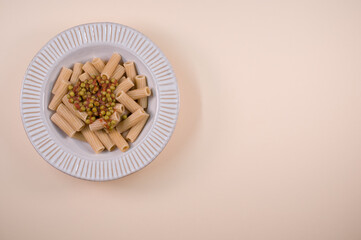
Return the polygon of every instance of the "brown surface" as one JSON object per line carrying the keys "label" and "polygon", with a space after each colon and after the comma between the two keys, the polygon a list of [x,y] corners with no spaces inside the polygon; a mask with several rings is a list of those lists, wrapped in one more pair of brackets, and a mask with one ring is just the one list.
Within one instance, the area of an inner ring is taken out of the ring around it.
{"label": "brown surface", "polygon": [[[67,1],[57,2],[45,1],[0,1],[1,52],[0,65],[2,69],[1,85],[3,90],[0,96],[2,112],[0,134],[0,239],[185,239],[320,240],[357,240],[361,239],[361,40],[361,3],[357,1],[179,1],[99,1]],[[177,128],[169,144],[154,162],[143,170],[120,180],[102,183],[83,181],[61,173],[41,159],[28,140],[22,127],[19,111],[19,96],[23,75],[33,56],[54,35],[74,25],[96,21],[113,21],[131,26],[147,35],[161,48],[172,64],[178,79],[181,96],[181,110]]]}

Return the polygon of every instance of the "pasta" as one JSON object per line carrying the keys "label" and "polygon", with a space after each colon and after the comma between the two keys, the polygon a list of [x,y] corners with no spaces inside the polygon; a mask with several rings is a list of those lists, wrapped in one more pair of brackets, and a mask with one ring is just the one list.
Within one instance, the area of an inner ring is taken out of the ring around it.
{"label": "pasta", "polygon": [[118,64],[114,71],[111,77],[112,78],[116,79],[117,80],[118,80],[123,76],[125,72],[125,68],[123,66],[119,65]]}
{"label": "pasta", "polygon": [[94,151],[95,153],[99,153],[103,151],[105,149],[103,145],[99,139],[94,132],[90,130],[88,126],[86,126],[81,132],[86,140],[90,145]]}
{"label": "pasta", "polygon": [[148,115],[145,117],[139,122],[131,128],[126,136],[126,140],[131,142],[133,143],[137,138],[144,127],[149,117],[149,115]]}
{"label": "pasta", "polygon": [[99,58],[94,58],[92,61],[92,63],[95,68],[98,72],[102,72],[104,68],[105,64],[104,61]]}
{"label": "pasta", "polygon": [[62,99],[63,104],[76,116],[80,119],[84,121],[85,122],[88,116],[88,114],[84,112],[80,112],[80,111],[74,109],[73,104],[71,104],[68,100],[67,96],[65,95]]}
{"label": "pasta", "polygon": [[134,84],[130,79],[131,78],[127,78],[123,80],[114,91],[114,92],[116,95],[122,91],[126,92],[131,88],[135,85]]}
{"label": "pasta", "polygon": [[[146,77],[143,75],[137,75],[135,78],[135,84],[137,89],[141,89],[147,86],[147,84]],[[143,108],[147,108],[148,102],[148,98],[144,96],[138,100],[139,105]],[[148,97],[150,95],[150,91],[149,90],[149,94]]]}
{"label": "pasta", "polygon": [[[141,88],[130,91],[127,92],[128,96],[132,98],[133,100],[142,99],[144,98],[147,99],[147,97],[151,95],[151,92],[149,88],[147,87],[143,87],[145,88]],[[140,104],[139,101],[138,103]]]}
{"label": "pasta", "polygon": [[110,151],[114,150],[115,146],[114,142],[112,140],[107,133],[103,130],[99,130],[94,132],[95,134],[99,139],[108,151]]}
{"label": "pasta", "polygon": [[105,66],[101,74],[102,78],[104,76],[106,76],[109,80],[111,76],[116,68],[118,64],[121,59],[121,56],[117,53],[113,53],[113,54]]}
{"label": "pasta", "polygon": [[90,124],[89,123],[89,128],[91,131],[95,131],[100,130],[104,128],[105,121],[102,119],[97,119],[97,120]]}
{"label": "pasta", "polygon": [[90,75],[89,74],[85,72],[86,73],[84,73],[79,76],[79,80],[83,82],[90,78]]}
{"label": "pasta", "polygon": [[59,105],[61,102],[63,97],[66,93],[70,84],[68,81],[61,81],[56,92],[51,101],[48,107],[52,110],[56,110],[56,109]]}
{"label": "pasta", "polygon": [[120,93],[116,95],[116,99],[126,107],[129,111],[133,113],[134,112],[142,107],[138,104],[123,91],[120,92]]}
{"label": "pasta", "polygon": [[57,90],[59,85],[62,81],[68,81],[71,76],[72,72],[73,72],[72,70],[65,67],[63,67],[56,81],[52,90],[52,92],[54,95]]}
{"label": "pasta", "polygon": [[147,117],[149,115],[141,108],[139,109],[124,120],[119,123],[116,127],[119,133],[122,133],[134,126],[138,123],[143,119]]}
{"label": "pasta", "polygon": [[80,74],[81,75],[83,71],[82,69],[83,65],[82,63],[75,63],[73,67],[73,72],[70,79],[70,83],[74,85],[75,84],[78,82]]}
{"label": "pasta", "polygon": [[85,126],[85,123],[75,116],[65,105],[61,103],[58,107],[56,111],[59,115],[60,115],[71,125],[74,130],[79,131]]}
{"label": "pasta", "polygon": [[99,153],[105,150],[112,151],[117,147],[120,151],[125,152],[130,148],[129,143],[133,143],[137,139],[147,123],[150,115],[144,111],[148,104],[148,99],[151,95],[151,90],[147,85],[145,75],[137,75],[136,67],[134,61],[129,61],[123,64],[121,57],[118,53],[113,53],[108,62],[96,57],[85,63],[78,62],[73,64],[73,70],[63,66],[52,90],[53,96],[48,106],[49,109],[55,111],[51,117],[51,121],[70,137],[86,142],[89,144],[95,153]]}
{"label": "pasta", "polygon": [[99,73],[96,69],[92,64],[93,63],[87,62],[83,65],[82,69],[91,76],[95,76],[99,75]]}
{"label": "pasta", "polygon": [[123,152],[124,152],[129,149],[129,145],[123,137],[118,131],[113,129],[109,132],[109,136],[118,148]]}
{"label": "pasta", "polygon": [[123,104],[120,104],[118,103],[112,108],[121,115],[122,114],[125,112],[125,108]]}
{"label": "pasta", "polygon": [[65,133],[70,137],[73,137],[76,132],[70,125],[66,120],[57,113],[54,113],[51,117],[52,122],[53,122]]}
{"label": "pasta", "polygon": [[134,79],[137,74],[135,67],[135,66],[134,62],[130,61],[129,61],[125,63],[124,62],[125,71],[127,75],[127,77],[129,77],[134,83]]}

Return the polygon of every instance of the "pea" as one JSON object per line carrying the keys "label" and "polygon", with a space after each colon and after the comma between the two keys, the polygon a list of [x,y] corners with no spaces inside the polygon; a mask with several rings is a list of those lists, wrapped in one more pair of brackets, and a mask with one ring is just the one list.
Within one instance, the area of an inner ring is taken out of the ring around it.
{"label": "pea", "polygon": [[106,98],[104,97],[102,97],[102,101],[106,101]]}
{"label": "pea", "polygon": [[95,85],[91,84],[90,83],[89,88],[94,88],[94,86]]}
{"label": "pea", "polygon": [[91,75],[91,77],[93,80],[96,76],[95,75]]}
{"label": "pea", "polygon": [[115,94],[113,92],[111,95],[112,98],[115,98]]}
{"label": "pea", "polygon": [[114,77],[113,79],[112,77],[111,82],[114,83],[115,81]]}
{"label": "pea", "polygon": [[109,80],[106,80],[105,83],[108,84],[109,84]]}
{"label": "pea", "polygon": [[111,92],[111,89],[107,88],[109,89],[105,90],[109,93]]}
{"label": "pea", "polygon": [[93,116],[92,118],[91,116],[91,120],[94,121],[97,119]]}
{"label": "pea", "polygon": [[97,101],[95,102],[94,103],[95,106],[99,106],[99,102]]}
{"label": "pea", "polygon": [[89,111],[86,113],[90,116],[94,115],[93,114],[93,112]]}
{"label": "pea", "polygon": [[109,98],[110,96],[109,92],[108,94],[107,92],[106,97]]}
{"label": "pea", "polygon": [[72,84],[71,86],[70,84],[68,87],[69,90],[72,90],[73,88]]}
{"label": "pea", "polygon": [[101,110],[105,108],[104,104],[103,106],[102,104],[100,107]]}
{"label": "pea", "polygon": [[97,112],[97,108],[93,107],[92,110],[93,112]]}
{"label": "pea", "polygon": [[93,108],[93,103],[89,103],[89,107],[92,108]]}
{"label": "pea", "polygon": [[112,115],[111,114],[111,112],[107,111],[106,114],[108,116]]}
{"label": "pea", "polygon": [[72,97],[68,94],[67,93],[67,98],[70,99]]}
{"label": "pea", "polygon": [[107,98],[108,102],[112,102],[112,98],[108,97],[110,98]]}
{"label": "pea", "polygon": [[80,84],[80,87],[83,88],[85,87],[85,83],[84,82]]}
{"label": "pea", "polygon": [[107,78],[107,76],[103,75],[102,78],[104,80],[108,79]]}
{"label": "pea", "polygon": [[104,120],[108,120],[109,118],[110,117],[106,115],[105,117],[104,115]]}
{"label": "pea", "polygon": [[80,110],[83,112],[85,111],[85,107],[83,106],[82,105]]}
{"label": "pea", "polygon": [[110,125],[109,130],[111,130],[115,127],[111,126]]}
{"label": "pea", "polygon": [[86,124],[90,124],[90,120],[88,119],[86,119],[85,122]]}
{"label": "pea", "polygon": [[72,90],[69,94],[71,97],[75,96],[75,94]]}
{"label": "pea", "polygon": [[111,123],[112,125],[116,125],[116,121],[114,120],[112,120]]}
{"label": "pea", "polygon": [[112,90],[115,90],[115,87],[114,86],[110,86],[111,91]]}
{"label": "pea", "polygon": [[103,109],[100,113],[101,116],[105,115],[105,111]]}
{"label": "pea", "polygon": [[99,76],[96,77],[97,80],[101,80],[101,77]]}

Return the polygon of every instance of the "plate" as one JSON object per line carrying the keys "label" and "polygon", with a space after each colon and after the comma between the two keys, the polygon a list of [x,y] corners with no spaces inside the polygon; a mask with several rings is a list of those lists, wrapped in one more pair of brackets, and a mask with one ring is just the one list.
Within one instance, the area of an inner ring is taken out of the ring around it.
{"label": "plate", "polygon": [[[176,79],[170,63],[158,47],[148,38],[141,33],[127,26],[115,23],[93,23],[76,26],[62,32],[49,41],[33,58],[25,74],[21,92],[21,115],[25,131],[29,139],[42,158],[56,168],[72,176],[83,179],[97,181],[105,181],[123,177],[141,169],[154,160],[167,144],[175,128],[179,109],[179,93]],[[47,107],[51,96],[51,89],[62,67],[71,67],[76,62],[85,62],[97,57],[108,59],[113,52],[118,52],[122,57],[123,61],[134,61],[139,74],[147,75],[148,84],[152,91],[147,111],[150,115],[148,122],[137,140],[131,144],[130,149],[124,153],[118,150],[96,154],[92,150],[88,144],[67,136],[51,122],[50,117],[52,113]]]}

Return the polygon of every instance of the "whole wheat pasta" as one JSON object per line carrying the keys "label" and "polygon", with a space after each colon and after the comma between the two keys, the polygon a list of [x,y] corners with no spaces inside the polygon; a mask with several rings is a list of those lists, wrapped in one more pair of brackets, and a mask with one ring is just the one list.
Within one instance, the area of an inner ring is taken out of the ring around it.
{"label": "whole wheat pasta", "polygon": [[71,125],[74,130],[79,131],[85,126],[85,123],[73,114],[65,105],[61,103],[58,107],[56,111],[59,115],[60,115]]}
{"label": "whole wheat pasta", "polygon": [[99,73],[96,69],[90,62],[86,62],[83,66],[82,69],[91,76],[95,76],[99,75]]}
{"label": "whole wheat pasta", "polygon": [[134,79],[137,74],[137,72],[135,68],[135,65],[133,61],[126,61],[128,62],[124,63],[125,70],[127,77],[131,79],[134,83]]}
{"label": "whole wheat pasta", "polygon": [[120,92],[120,93],[116,95],[116,100],[117,100],[124,105],[126,109],[133,113],[136,111],[141,108],[142,110],[142,107],[131,98],[123,91]]}
{"label": "whole wheat pasta", "polygon": [[112,108],[121,115],[125,112],[125,108],[123,104],[117,103],[116,103],[114,107]]}
{"label": "whole wheat pasta", "polygon": [[112,151],[115,147],[115,145],[114,143],[109,136],[104,130],[99,130],[94,132],[95,134],[99,139],[108,151]]}
{"label": "whole wheat pasta", "polygon": [[89,74],[85,72],[86,73],[84,73],[79,76],[79,80],[83,82],[86,80],[91,78]]}
{"label": "whole wheat pasta", "polygon": [[121,59],[121,56],[117,53],[113,53],[111,57],[105,66],[102,72],[101,71],[101,76],[105,76],[109,79],[115,70],[118,64]]}
{"label": "whole wheat pasta", "polygon": [[139,109],[124,120],[119,123],[116,128],[120,132],[118,133],[122,133],[134,126],[149,115],[141,108]]}
{"label": "whole wheat pasta", "polygon": [[114,129],[109,132],[109,136],[118,148],[123,152],[124,152],[129,149],[129,145],[123,137],[117,130]]}
{"label": "whole wheat pasta", "polygon": [[68,101],[67,95],[65,95],[62,99],[63,104],[76,116],[80,119],[84,121],[86,121],[88,114],[85,112],[81,112],[75,109],[74,110],[74,105]]}
{"label": "whole wheat pasta", "polygon": [[74,85],[78,82],[79,78],[80,74],[81,75],[83,71],[82,69],[83,65],[82,63],[75,63],[73,67],[73,72],[70,79],[70,83]]}
{"label": "whole wheat pasta", "polygon": [[131,142],[133,143],[138,137],[140,133],[143,129],[149,117],[149,115],[147,115],[147,116],[131,128],[126,136],[126,140]]}
{"label": "whole wheat pasta", "polygon": [[59,84],[58,88],[49,105],[49,109],[54,110],[58,107],[62,100],[63,96],[67,93],[68,89],[68,87],[70,84],[70,82],[66,81],[61,81]]}
{"label": "whole wheat pasta", "polygon": [[92,63],[92,64],[98,72],[102,72],[104,68],[105,64],[103,60],[99,58],[93,58]]}
{"label": "whole wheat pasta", "polygon": [[85,138],[82,134],[81,132],[77,132],[71,137],[81,141],[86,142],[87,142]]}
{"label": "whole wheat pasta", "polygon": [[117,80],[122,79],[120,78],[124,75],[125,71],[124,67],[118,64],[113,73],[111,77],[111,79],[113,78]]}
{"label": "whole wheat pasta", "polygon": [[[147,81],[145,76],[143,75],[137,75],[135,78],[135,84],[137,89],[139,89],[143,88],[147,86]],[[143,108],[147,108],[148,104],[148,99],[147,97],[143,97],[138,100],[139,105],[143,107]]]}
{"label": "whole wheat pasta", "polygon": [[65,67],[63,67],[56,81],[52,90],[52,92],[54,95],[57,90],[59,85],[62,81],[69,81],[69,80],[71,76],[73,71],[72,70]]}
{"label": "whole wheat pasta", "polygon": [[90,124],[89,123],[89,128],[91,131],[95,131],[103,129],[105,125],[104,126],[105,122],[103,119],[97,119],[97,120]]}
{"label": "whole wheat pasta", "polygon": [[122,91],[126,92],[131,88],[135,85],[134,84],[130,79],[131,78],[127,78],[119,84],[114,91],[114,95],[115,93],[116,95]]}
{"label": "whole wheat pasta", "polygon": [[116,111],[110,116],[110,120],[115,121],[115,125],[117,125],[120,121],[120,114]]}
{"label": "whole wheat pasta", "polygon": [[94,132],[91,131],[87,125],[81,132],[86,140],[90,145],[94,151],[95,153],[99,153],[103,151],[105,149],[103,145],[99,139]]}
{"label": "whole wheat pasta", "polygon": [[128,96],[132,98],[134,100],[145,98],[146,98],[151,95],[151,90],[147,87],[143,87],[145,88],[141,88],[133,90],[127,92]]}
{"label": "whole wheat pasta", "polygon": [[76,132],[66,120],[61,116],[57,113],[54,113],[51,117],[52,122],[53,122],[65,133],[70,137],[74,136],[74,135]]}

